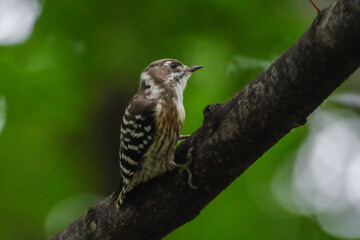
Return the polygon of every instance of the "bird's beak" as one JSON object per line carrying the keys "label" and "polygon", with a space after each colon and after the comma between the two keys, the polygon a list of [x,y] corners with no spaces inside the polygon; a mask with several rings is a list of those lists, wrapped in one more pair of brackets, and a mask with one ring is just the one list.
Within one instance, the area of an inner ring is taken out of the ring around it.
{"label": "bird's beak", "polygon": [[184,71],[188,72],[192,72],[191,73],[203,67],[202,65],[198,65],[200,66],[195,66],[189,67]]}

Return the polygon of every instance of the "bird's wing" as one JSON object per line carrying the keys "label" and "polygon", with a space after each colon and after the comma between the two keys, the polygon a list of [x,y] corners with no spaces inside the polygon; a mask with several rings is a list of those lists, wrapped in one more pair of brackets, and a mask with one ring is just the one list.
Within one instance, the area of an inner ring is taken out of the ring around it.
{"label": "bird's wing", "polygon": [[119,153],[120,157],[120,169],[123,180],[122,190],[126,192],[126,188],[137,169],[137,167],[141,164],[142,158],[152,143],[156,132],[155,109],[156,103],[149,101],[141,101],[136,98],[132,100],[123,117],[120,134],[120,149]]}

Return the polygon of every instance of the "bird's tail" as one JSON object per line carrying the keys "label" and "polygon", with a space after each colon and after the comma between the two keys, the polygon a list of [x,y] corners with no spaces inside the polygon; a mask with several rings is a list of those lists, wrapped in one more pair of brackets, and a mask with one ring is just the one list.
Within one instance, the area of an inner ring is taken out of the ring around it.
{"label": "bird's tail", "polygon": [[127,192],[126,189],[127,186],[124,184],[120,184],[118,188],[114,194],[114,196],[116,199],[116,207],[119,208],[122,204],[125,198]]}

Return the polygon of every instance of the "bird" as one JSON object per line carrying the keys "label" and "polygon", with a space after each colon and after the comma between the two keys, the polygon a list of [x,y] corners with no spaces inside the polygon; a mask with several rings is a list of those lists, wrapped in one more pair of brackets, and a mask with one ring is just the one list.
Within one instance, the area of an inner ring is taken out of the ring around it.
{"label": "bird", "polygon": [[127,193],[140,183],[145,182],[168,171],[174,170],[177,166],[189,172],[189,182],[190,187],[197,188],[192,184],[191,177],[191,172],[188,168],[190,161],[185,164],[178,164],[174,162],[174,154],[176,145],[178,141],[187,137],[180,134],[185,118],[185,111],[183,103],[183,94],[188,80],[193,72],[203,67],[201,65],[189,67],[177,60],[168,58],[155,61],[145,68],[140,77],[140,85],[138,91],[131,100],[123,116],[120,131],[120,144],[119,155],[120,171],[122,179],[122,183],[116,193],[116,205],[119,209],[123,203]]}

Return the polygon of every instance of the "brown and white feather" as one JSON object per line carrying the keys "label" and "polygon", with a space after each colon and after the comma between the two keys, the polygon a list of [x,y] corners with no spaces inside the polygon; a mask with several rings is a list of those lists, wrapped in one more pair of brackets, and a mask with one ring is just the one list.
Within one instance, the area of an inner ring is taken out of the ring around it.
{"label": "brown and white feather", "polygon": [[183,92],[186,86],[187,81],[191,75],[191,71],[185,71],[190,68],[173,59],[163,59],[152,63],[147,67],[141,75],[139,92],[133,97],[125,112],[121,126],[120,139],[120,170],[123,182],[117,201],[118,207],[122,204],[127,193],[139,184],[164,173],[174,168],[173,162],[175,147],[180,135],[181,130],[185,117],[185,112],[183,104]]}

